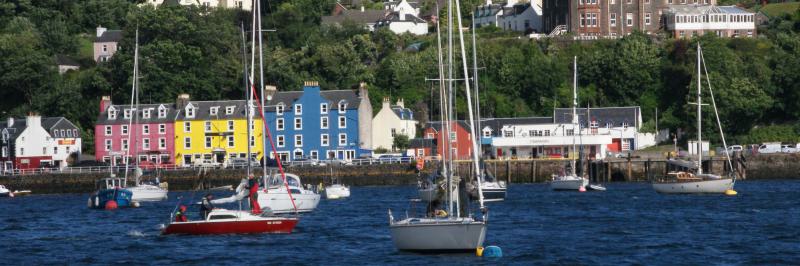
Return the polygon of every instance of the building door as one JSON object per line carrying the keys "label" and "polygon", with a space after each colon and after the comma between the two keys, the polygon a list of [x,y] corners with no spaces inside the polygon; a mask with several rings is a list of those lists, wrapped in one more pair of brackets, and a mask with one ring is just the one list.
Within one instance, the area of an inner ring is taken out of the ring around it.
{"label": "building door", "polygon": [[349,160],[353,160],[351,159],[355,158],[355,151],[353,150],[347,150],[346,153],[346,159]]}
{"label": "building door", "polygon": [[183,156],[183,165],[191,165],[192,159],[192,155],[188,154]]}

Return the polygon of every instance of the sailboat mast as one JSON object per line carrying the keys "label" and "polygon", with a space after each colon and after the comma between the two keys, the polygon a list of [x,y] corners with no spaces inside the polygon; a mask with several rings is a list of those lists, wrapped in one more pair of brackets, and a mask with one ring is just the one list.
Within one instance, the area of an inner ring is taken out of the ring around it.
{"label": "sailboat mast", "polygon": [[[458,28],[463,71],[465,82],[464,81],[466,95],[470,128],[475,128],[475,122],[471,97],[470,84],[467,78],[469,77],[467,63],[467,58],[465,49],[463,32],[461,29],[462,21],[460,9],[460,0],[455,0],[456,6],[456,14],[458,22]],[[474,169],[475,179],[477,183],[480,207],[484,209],[484,201],[481,187],[482,179],[481,181],[479,162],[478,153],[478,149],[475,130],[470,130],[470,142],[472,146],[472,157]]]}
{"label": "sailboat mast", "polygon": [[[441,38],[440,29],[440,24],[437,19],[437,45],[438,61],[439,83],[439,94],[440,120],[442,123],[442,129],[444,129],[444,124],[446,112],[444,107],[446,106],[444,101],[445,97],[444,91],[445,91],[444,77],[443,58]],[[443,173],[446,177],[448,173],[447,166],[446,154],[447,150],[443,149],[442,154],[442,167]],[[437,10],[439,10],[438,3],[437,1]],[[442,140],[444,141],[444,136],[442,136]]]}
{"label": "sailboat mast", "polygon": [[697,45],[697,129],[698,139],[697,144],[698,162],[698,169],[697,174],[703,174],[702,165],[702,150],[701,115],[702,109],[701,94],[701,72],[700,68],[701,60],[701,50],[699,42]]}
{"label": "sailboat mast", "polygon": [[576,163],[575,159],[576,150],[575,137],[576,131],[575,131],[578,127],[577,108],[577,56],[574,56],[573,61],[573,110],[572,119],[573,129],[572,140],[573,138],[572,153],[573,153],[571,165],[571,171],[573,176],[577,175],[576,174]]}
{"label": "sailboat mast", "polygon": [[[260,97],[260,105],[263,109],[265,105],[265,95],[263,95],[264,84],[263,61],[263,41],[262,26],[260,5],[260,1],[256,1],[256,9],[257,15],[253,15],[257,18],[257,26],[255,30],[257,29],[258,33],[258,42],[259,66],[259,76],[260,74],[259,83],[259,88],[262,92],[262,97]],[[262,144],[263,150],[267,151],[266,150],[267,143],[266,134],[262,134]],[[267,168],[265,164],[265,167],[262,167],[263,171],[263,176],[267,176]],[[267,127],[266,121],[264,121],[264,127]],[[264,112],[262,109],[262,114]]]}
{"label": "sailboat mast", "polygon": [[452,157],[453,156],[451,146],[452,145],[450,131],[450,124],[452,120],[452,116],[453,108],[452,104],[453,70],[453,54],[452,49],[453,45],[452,41],[453,35],[452,30],[453,26],[452,19],[452,4],[453,0],[449,0],[447,5],[448,29],[448,54],[447,65],[448,69],[447,84],[447,103],[446,107],[447,111],[447,122],[443,124],[444,131],[446,138],[444,138],[446,151],[450,160],[447,161],[448,167],[451,171],[446,175],[446,181],[448,208],[448,215],[452,215],[453,211],[453,203],[451,186],[451,182],[453,172]]}
{"label": "sailboat mast", "polygon": [[[137,106],[135,105],[137,92],[138,76],[138,29],[137,27],[135,38],[134,61],[133,77],[132,86],[131,101],[132,115],[137,118],[136,111]],[[125,150],[125,157],[122,162],[126,162],[125,167],[124,181],[127,183],[128,173],[130,162],[128,158],[131,154],[130,150],[132,146],[131,144],[133,128],[133,121],[135,118],[129,116],[128,133],[128,138],[127,140],[128,146]],[[137,146],[136,144],[133,144],[133,148]]]}
{"label": "sailboat mast", "polygon": [[243,84],[245,91],[246,104],[245,105],[245,112],[247,124],[246,126],[247,128],[247,165],[246,170],[248,178],[252,174],[251,163],[252,158],[251,146],[251,142],[252,134],[251,129],[253,121],[252,120],[252,94],[250,89],[248,85],[247,70],[246,49],[246,40],[244,28],[242,23],[241,31],[242,51],[243,77]]}
{"label": "sailboat mast", "polygon": [[[476,112],[475,110],[476,120],[476,125],[475,132],[481,132],[481,125],[480,127],[481,120],[479,90],[478,76],[477,57],[476,31],[475,14],[473,11],[472,16],[472,37],[473,71],[473,77],[475,97],[475,104]],[[482,135],[476,133],[477,137],[481,137]]]}

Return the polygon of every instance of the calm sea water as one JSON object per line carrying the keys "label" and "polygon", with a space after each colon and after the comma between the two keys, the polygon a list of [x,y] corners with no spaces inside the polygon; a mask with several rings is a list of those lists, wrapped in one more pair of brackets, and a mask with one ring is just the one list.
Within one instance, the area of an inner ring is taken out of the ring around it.
{"label": "calm sea water", "polygon": [[6,265],[63,263],[82,264],[255,264],[317,264],[330,265],[353,264],[524,264],[609,265],[632,264],[663,265],[734,264],[757,265],[800,264],[800,181],[753,181],[737,183],[738,196],[704,195],[658,195],[646,184],[609,184],[607,192],[553,192],[544,184],[512,185],[506,202],[490,205],[490,225],[485,244],[501,246],[505,257],[497,259],[479,258],[473,254],[427,255],[399,252],[394,249],[387,227],[387,209],[392,208],[398,217],[409,207],[406,200],[415,194],[414,187],[354,187],[350,199],[331,201],[323,199],[317,211],[303,216],[295,232],[289,235],[165,236],[159,236],[158,225],[165,222],[179,195],[190,196],[188,192],[171,193],[168,201],[144,204],[141,208],[111,211],[91,210],[85,207],[88,195],[37,195],[15,198],[0,198],[0,256]]}

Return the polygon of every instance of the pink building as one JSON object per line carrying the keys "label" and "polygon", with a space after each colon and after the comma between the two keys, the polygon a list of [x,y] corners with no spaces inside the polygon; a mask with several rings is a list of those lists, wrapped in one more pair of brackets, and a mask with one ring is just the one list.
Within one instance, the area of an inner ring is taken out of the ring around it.
{"label": "pink building", "polygon": [[97,27],[96,32],[96,37],[93,43],[93,57],[96,62],[105,62],[109,60],[119,49],[118,45],[122,38],[122,30],[108,30],[103,27]]}
{"label": "pink building", "polygon": [[95,156],[97,161],[109,162],[113,159],[117,163],[122,163],[124,157],[128,157],[131,162],[135,158],[142,166],[155,165],[172,165],[175,152],[174,147],[174,120],[177,112],[172,104],[139,104],[139,111],[128,105],[114,105],[109,96],[103,96],[100,105],[100,113],[95,128]]}

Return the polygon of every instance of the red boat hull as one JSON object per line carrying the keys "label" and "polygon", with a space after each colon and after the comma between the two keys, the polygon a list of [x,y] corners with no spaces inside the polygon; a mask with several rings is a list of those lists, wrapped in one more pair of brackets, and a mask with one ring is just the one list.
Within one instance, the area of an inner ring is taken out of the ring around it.
{"label": "red boat hull", "polygon": [[271,233],[291,233],[298,221],[296,218],[287,218],[283,219],[258,220],[236,221],[212,221],[178,222],[174,222],[170,224],[161,233],[165,235],[170,234],[204,235],[223,234],[248,234]]}

